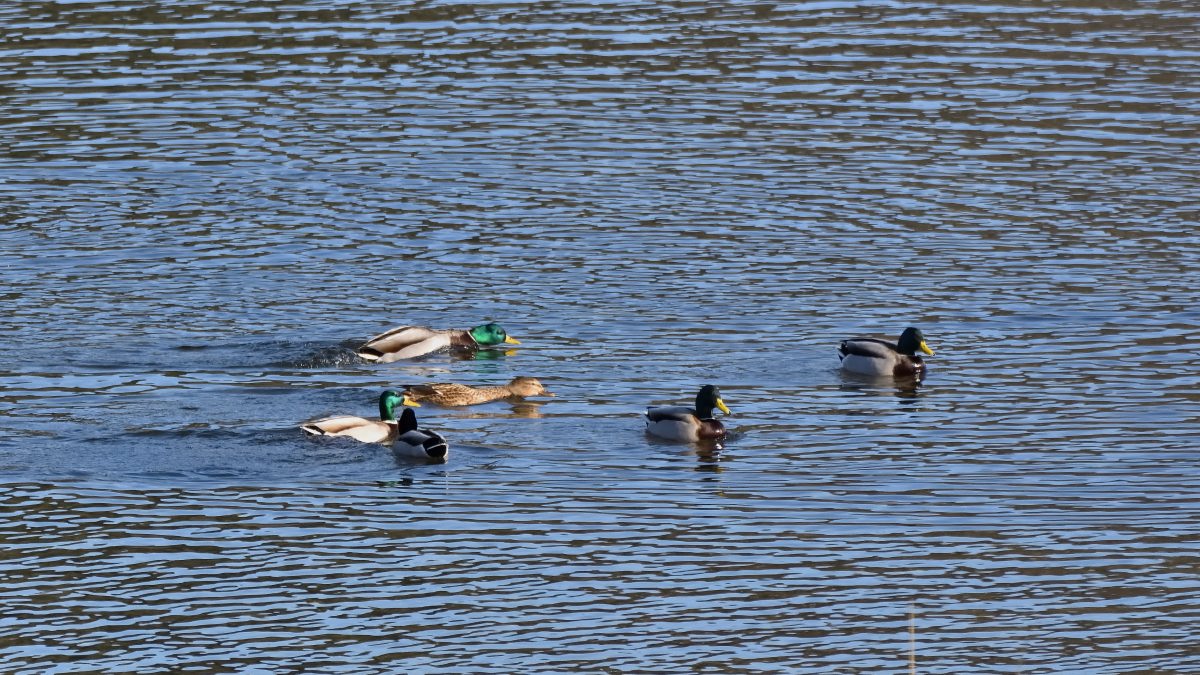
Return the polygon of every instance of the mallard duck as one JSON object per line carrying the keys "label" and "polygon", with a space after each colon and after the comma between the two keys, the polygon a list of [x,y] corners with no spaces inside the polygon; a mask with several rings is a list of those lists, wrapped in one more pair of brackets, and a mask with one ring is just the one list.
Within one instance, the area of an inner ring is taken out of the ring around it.
{"label": "mallard duck", "polygon": [[838,350],[842,368],[848,371],[861,374],[879,376],[896,376],[901,377],[922,376],[925,370],[925,365],[921,357],[916,355],[917,350],[932,356],[935,352],[929,348],[921,331],[913,326],[904,330],[896,343],[873,338],[858,338],[841,341]]}
{"label": "mallard duck", "polygon": [[373,337],[355,351],[358,356],[371,362],[384,363],[421,356],[445,348],[456,348],[470,350],[502,344],[521,344],[518,340],[507,335],[506,331],[498,324],[488,323],[466,330],[443,330],[414,326],[402,326]]}
{"label": "mallard duck", "polygon": [[531,377],[516,377],[507,384],[502,386],[476,387],[453,383],[414,385],[404,388],[404,394],[407,399],[416,402],[429,402],[442,406],[462,406],[479,404],[502,399],[522,399],[533,396],[556,396],[551,392],[547,391],[540,381]]}
{"label": "mallard duck", "polygon": [[398,458],[436,460],[444,461],[448,455],[448,445],[445,439],[438,433],[418,428],[415,412],[410,408],[405,408],[398,423],[398,434],[391,446],[393,454]]}
{"label": "mallard duck", "polygon": [[362,442],[373,443],[385,443],[394,440],[399,432],[395,415],[395,410],[397,406],[414,404],[402,394],[392,390],[382,392],[379,398],[379,406],[380,420],[374,420],[353,416],[342,416],[329,418],[305,424],[300,428],[309,435],[348,436]]}
{"label": "mallard duck", "polygon": [[691,441],[706,439],[721,439],[727,434],[722,423],[712,417],[713,407],[717,408],[727,415],[731,413],[723,402],[715,385],[704,385],[696,396],[694,409],[679,406],[649,408],[645,415],[647,420],[646,431],[654,435],[672,440]]}

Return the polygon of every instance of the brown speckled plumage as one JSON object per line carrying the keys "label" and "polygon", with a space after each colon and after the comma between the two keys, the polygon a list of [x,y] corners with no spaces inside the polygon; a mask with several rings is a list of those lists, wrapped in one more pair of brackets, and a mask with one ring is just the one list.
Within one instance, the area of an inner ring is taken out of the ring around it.
{"label": "brown speckled plumage", "polygon": [[521,399],[532,396],[554,396],[552,392],[547,391],[540,381],[531,377],[516,377],[506,385],[500,386],[476,387],[454,383],[423,384],[406,387],[404,392],[412,401],[427,402],[442,406],[460,406],[480,404],[502,399]]}

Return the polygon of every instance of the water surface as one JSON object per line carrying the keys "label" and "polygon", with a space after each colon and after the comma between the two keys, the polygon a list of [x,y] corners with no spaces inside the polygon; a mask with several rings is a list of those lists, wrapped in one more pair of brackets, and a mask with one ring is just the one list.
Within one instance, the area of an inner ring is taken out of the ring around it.
{"label": "water surface", "polygon": [[[871,3],[565,2],[509,3],[169,2],[12,2],[1,8],[0,290],[7,307],[0,364],[0,534],[5,542],[1,656],[9,672],[907,672],[912,652],[919,672],[1119,673],[1200,671],[1199,620],[1196,311],[1200,13],[1188,3]],[[419,411],[453,446],[446,465],[400,463],[382,447],[302,438],[297,424],[329,414],[372,414],[381,389],[430,380],[498,385],[516,375],[536,375],[560,396],[544,402]],[[464,328],[497,320],[524,344],[464,361],[444,354],[383,367],[357,362],[351,349],[368,336],[402,323]],[[894,338],[907,325],[921,326],[937,353],[922,386],[852,379],[837,372],[836,342],[856,334]],[[644,436],[638,413],[648,404],[685,404],[706,381],[720,384],[737,434],[720,448],[667,444]]]}

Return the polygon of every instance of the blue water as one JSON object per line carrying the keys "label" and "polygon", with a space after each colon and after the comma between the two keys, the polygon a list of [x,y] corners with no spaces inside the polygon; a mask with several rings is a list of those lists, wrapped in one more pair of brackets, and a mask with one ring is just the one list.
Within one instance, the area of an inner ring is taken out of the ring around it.
{"label": "blue water", "polygon": [[[663,672],[1182,673],[1196,670],[1199,357],[1193,347],[1200,252],[1195,226],[1200,12],[1172,1],[1043,7],[995,4],[459,3],[16,3],[0,7],[0,114],[0,291],[8,309],[0,336],[0,535],[4,542],[0,659],[6,672]],[[420,382],[502,383],[519,374],[539,377],[557,398],[456,409],[420,408],[421,422],[450,440],[450,461],[434,466],[395,460],[386,447],[302,436],[299,424],[333,414],[374,415],[380,390]],[[497,320],[523,343],[516,349],[375,366],[352,355],[363,339],[399,324],[464,328]],[[935,351],[925,383],[863,381],[837,371],[837,341],[862,334],[894,339],[906,325],[921,326]],[[688,403],[704,382],[721,386],[734,435],[719,447],[665,443],[644,435],[640,413],[647,405]]]}

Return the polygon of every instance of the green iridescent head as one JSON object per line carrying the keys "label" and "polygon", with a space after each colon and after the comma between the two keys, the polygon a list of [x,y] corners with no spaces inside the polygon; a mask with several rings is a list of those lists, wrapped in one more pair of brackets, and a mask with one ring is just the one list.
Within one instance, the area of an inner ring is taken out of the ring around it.
{"label": "green iridescent head", "polygon": [[419,407],[419,404],[411,400],[405,395],[392,390],[387,390],[382,393],[379,398],[379,407],[380,419],[384,421],[391,421],[396,419],[395,409],[399,406],[410,406]]}
{"label": "green iridescent head", "polygon": [[507,335],[506,331],[498,324],[494,323],[490,323],[478,326],[469,330],[468,333],[479,346],[486,347],[507,343],[508,344],[521,344],[518,340]]}
{"label": "green iridescent head", "polygon": [[695,403],[695,409],[698,415],[703,419],[711,418],[713,407],[717,408],[726,415],[731,414],[729,409],[721,398],[719,390],[715,385],[704,385],[697,395]]}
{"label": "green iridescent head", "polygon": [[933,350],[926,344],[924,335],[920,330],[914,327],[909,327],[904,330],[897,343],[897,351],[902,354],[913,356],[918,350],[926,354],[930,355],[934,354]]}

